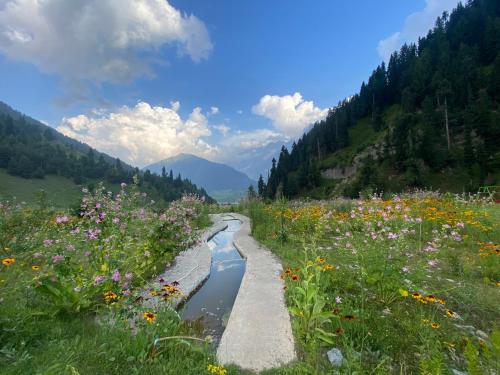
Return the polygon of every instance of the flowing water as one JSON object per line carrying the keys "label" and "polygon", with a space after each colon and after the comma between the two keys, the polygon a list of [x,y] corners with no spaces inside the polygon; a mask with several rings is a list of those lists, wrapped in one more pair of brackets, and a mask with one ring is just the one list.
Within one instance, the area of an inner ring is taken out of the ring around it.
{"label": "flowing water", "polygon": [[241,222],[230,217],[224,218],[229,227],[215,235],[208,243],[212,253],[212,260],[210,276],[201,287],[187,301],[182,308],[181,315],[183,320],[190,321],[195,325],[200,328],[204,335],[210,335],[216,344],[220,339],[226,325],[239,289],[245,270],[245,261],[233,244],[233,236],[240,228]]}

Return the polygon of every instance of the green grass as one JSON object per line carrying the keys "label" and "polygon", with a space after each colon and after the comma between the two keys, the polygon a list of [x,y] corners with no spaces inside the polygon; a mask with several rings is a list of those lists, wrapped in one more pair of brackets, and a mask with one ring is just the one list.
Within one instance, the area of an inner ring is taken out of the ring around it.
{"label": "green grass", "polygon": [[5,169],[0,169],[0,200],[10,200],[15,197],[18,202],[26,202],[29,206],[37,202],[37,195],[42,189],[46,192],[49,205],[59,208],[66,208],[77,203],[82,196],[81,188],[75,184],[72,180],[59,176],[47,176],[43,179],[26,179],[8,174]]}

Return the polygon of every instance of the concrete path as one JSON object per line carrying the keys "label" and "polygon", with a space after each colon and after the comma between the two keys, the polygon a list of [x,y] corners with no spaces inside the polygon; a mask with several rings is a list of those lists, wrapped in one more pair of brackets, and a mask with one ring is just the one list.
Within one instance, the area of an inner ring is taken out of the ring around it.
{"label": "concrete path", "polygon": [[[175,281],[180,284],[176,287],[181,291],[181,296],[170,301],[173,307],[177,307],[180,303],[186,299],[208,278],[210,274],[212,255],[212,249],[208,246],[208,241],[219,232],[227,228],[227,224],[223,220],[226,215],[222,214],[216,215],[210,215],[213,225],[202,233],[200,240],[197,245],[192,247],[187,250],[180,253],[175,259],[173,265],[167,267],[166,271],[157,277],[155,281],[147,286],[141,294],[145,298],[143,305],[150,308],[156,308],[160,302],[160,297],[151,297],[149,293],[149,289],[161,289],[162,285],[166,284],[170,284]],[[164,281],[160,283],[158,279],[163,279]]]}
{"label": "concrete path", "polygon": [[235,246],[246,259],[246,270],[234,305],[227,325],[217,351],[217,360],[223,364],[235,364],[243,368],[259,372],[266,369],[278,367],[288,363],[296,359],[294,344],[289,314],[284,301],[283,281],[279,277],[282,270],[280,262],[267,250],[250,236],[250,221],[247,217],[237,214],[229,214],[242,221],[241,229],[235,234],[234,241]]}

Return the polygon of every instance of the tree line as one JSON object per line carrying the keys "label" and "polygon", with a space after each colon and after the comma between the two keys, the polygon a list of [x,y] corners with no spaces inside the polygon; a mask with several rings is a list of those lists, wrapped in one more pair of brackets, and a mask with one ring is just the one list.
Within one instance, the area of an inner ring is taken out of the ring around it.
{"label": "tree line", "polygon": [[[413,44],[406,44],[392,54],[387,64],[381,63],[372,73],[367,82],[363,82],[358,93],[330,109],[325,119],[316,123],[313,128],[292,145],[291,150],[283,147],[277,160],[273,159],[267,182],[260,176],[257,193],[266,198],[275,198],[277,194],[292,197],[319,186],[322,181],[320,170],[321,162],[325,157],[350,145],[349,129],[364,118],[376,133],[383,132],[382,152],[377,158],[367,157],[356,178],[346,189],[345,194],[355,196],[363,188],[388,189],[388,174],[400,175],[404,188],[429,186],[427,175],[447,170],[465,170],[469,179],[468,184],[470,189],[492,181],[500,168],[500,157],[498,143],[500,136],[500,0],[471,0],[464,5],[460,2],[450,15],[446,11],[437,20],[433,29]],[[392,108],[396,113],[394,119],[388,122],[388,113]]]}

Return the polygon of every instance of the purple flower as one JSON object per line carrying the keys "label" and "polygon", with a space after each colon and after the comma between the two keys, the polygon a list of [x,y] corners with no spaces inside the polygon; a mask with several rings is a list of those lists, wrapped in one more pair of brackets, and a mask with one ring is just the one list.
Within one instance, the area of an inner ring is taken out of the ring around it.
{"label": "purple flower", "polygon": [[66,251],[71,251],[71,252],[75,251],[75,246],[71,244],[70,244],[68,245],[67,245],[66,249],[68,250]]}
{"label": "purple flower", "polygon": [[390,232],[388,234],[388,239],[397,239],[398,237],[398,235],[394,233]]}
{"label": "purple flower", "polygon": [[122,291],[122,294],[125,296],[129,296],[130,294],[130,290],[126,289]]}
{"label": "purple flower", "polygon": [[57,216],[55,220],[57,224],[60,224],[65,223],[69,221],[69,218],[66,216]]}
{"label": "purple flower", "polygon": [[57,254],[59,255],[54,255],[52,258],[53,263],[56,264],[64,260],[64,257],[65,256]]}
{"label": "purple flower", "polygon": [[93,229],[95,230],[90,229],[86,231],[86,235],[89,240],[93,240],[98,238],[98,237],[101,232],[101,230],[99,229]]}
{"label": "purple flower", "polygon": [[125,279],[130,281],[130,279],[131,281],[133,277],[133,273],[129,272],[125,274]]}
{"label": "purple flower", "polygon": [[106,215],[106,213],[104,212],[100,212],[98,216],[101,221],[103,221],[105,219]]}
{"label": "purple flower", "polygon": [[115,270],[112,275],[112,279],[113,281],[118,282],[121,280],[121,276],[119,271],[117,270]]}
{"label": "purple flower", "polygon": [[97,209],[101,208],[101,204],[100,203],[96,203],[95,208]]}
{"label": "purple flower", "polygon": [[37,252],[33,254],[33,258],[38,258],[42,257],[42,253],[41,252]]}
{"label": "purple flower", "polygon": [[50,239],[46,239],[43,241],[43,245],[46,247],[48,247],[52,245],[54,241]]}
{"label": "purple flower", "polygon": [[436,267],[438,264],[439,263],[438,260],[434,259],[433,260],[429,260],[428,263],[428,265],[432,267]]}
{"label": "purple flower", "polygon": [[86,251],[84,254],[84,256],[89,257],[91,255],[90,251]]}
{"label": "purple flower", "polygon": [[80,233],[80,229],[81,228],[77,227],[76,228],[70,231],[70,234],[74,235]]}
{"label": "purple flower", "polygon": [[100,275],[97,275],[94,280],[94,284],[96,285],[100,283],[104,280],[104,277]]}
{"label": "purple flower", "polygon": [[463,222],[460,222],[455,225],[459,228],[464,228],[465,226]]}
{"label": "purple flower", "polygon": [[121,220],[117,217],[114,217],[112,220],[113,224],[118,224],[120,221]]}

